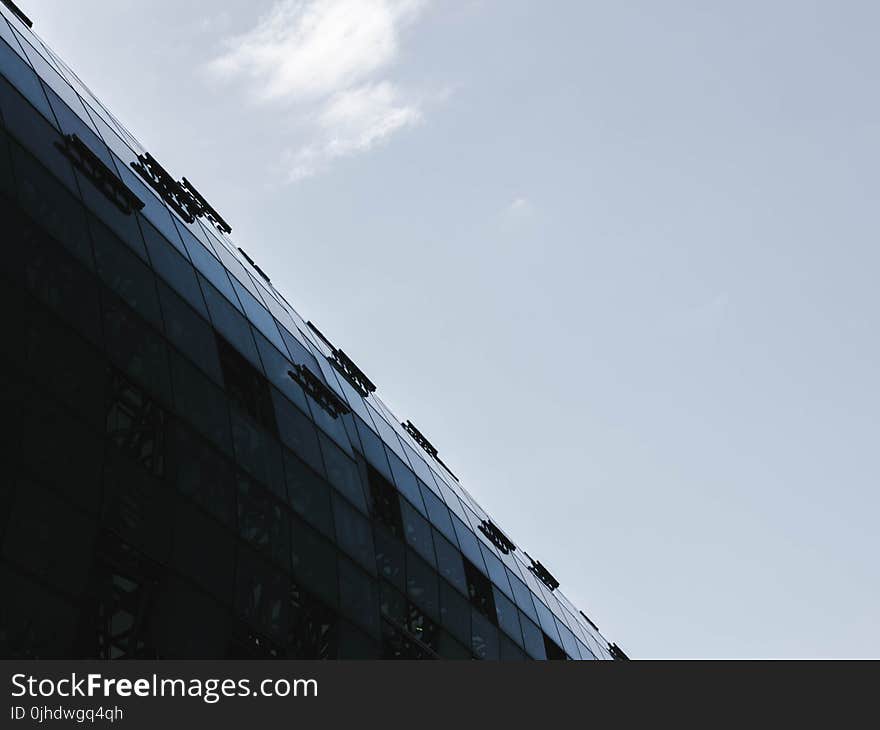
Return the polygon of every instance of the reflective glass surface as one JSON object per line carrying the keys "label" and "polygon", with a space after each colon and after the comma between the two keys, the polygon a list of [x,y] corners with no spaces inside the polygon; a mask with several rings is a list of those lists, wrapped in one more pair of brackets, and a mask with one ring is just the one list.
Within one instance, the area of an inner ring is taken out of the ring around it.
{"label": "reflective glass surface", "polygon": [[418,434],[410,433],[375,392],[363,393],[333,345],[320,337],[208,218],[190,218],[132,167],[146,151],[65,63],[0,4],[0,220],[3,227],[0,301],[5,335],[0,351],[0,402],[16,426],[0,445],[8,472],[0,488],[0,578],[5,598],[0,611],[0,655],[28,657],[345,657],[608,660],[613,652],[598,630],[494,523]]}

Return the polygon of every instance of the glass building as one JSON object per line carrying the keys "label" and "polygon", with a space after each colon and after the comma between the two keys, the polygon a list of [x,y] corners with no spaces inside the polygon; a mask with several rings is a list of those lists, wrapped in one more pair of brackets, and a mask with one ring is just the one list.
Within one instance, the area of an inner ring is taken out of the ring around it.
{"label": "glass building", "polygon": [[134,139],[63,61],[42,42],[16,4],[0,0],[0,318],[0,395],[6,432],[0,442],[4,472],[0,488],[0,656],[96,658],[369,658],[598,659],[626,658],[563,594],[551,573],[512,541],[471,497],[418,428],[389,412],[369,379],[346,354],[292,308],[257,264],[230,239],[230,226],[187,179],[176,179]]}

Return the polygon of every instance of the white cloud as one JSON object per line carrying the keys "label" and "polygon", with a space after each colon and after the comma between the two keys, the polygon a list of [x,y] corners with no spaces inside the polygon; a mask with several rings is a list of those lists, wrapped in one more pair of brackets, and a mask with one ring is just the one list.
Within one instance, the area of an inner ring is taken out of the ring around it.
{"label": "white cloud", "polygon": [[257,102],[290,107],[298,122],[295,126],[306,131],[305,140],[282,155],[291,163],[290,179],[301,179],[322,170],[334,159],[364,151],[423,118],[419,98],[412,98],[383,74],[399,58],[401,30],[417,18],[428,0],[279,0],[251,31],[225,40],[225,52],[207,66],[213,77],[227,81],[247,79],[249,92]]}
{"label": "white cloud", "polygon": [[302,179],[318,172],[333,159],[368,150],[397,131],[421,120],[422,114],[418,107],[401,102],[398,91],[388,80],[377,84],[364,86],[340,92],[325,103],[315,125],[316,140],[302,148],[293,156],[290,176],[292,180]]}
{"label": "white cloud", "polygon": [[526,198],[518,197],[512,201],[512,202],[508,207],[508,212],[515,215],[525,214],[531,211],[531,203]]}

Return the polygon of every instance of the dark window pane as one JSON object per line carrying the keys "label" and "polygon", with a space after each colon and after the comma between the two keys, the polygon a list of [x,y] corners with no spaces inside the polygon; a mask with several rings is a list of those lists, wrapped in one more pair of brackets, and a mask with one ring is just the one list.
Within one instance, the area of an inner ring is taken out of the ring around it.
{"label": "dark window pane", "polygon": [[338,590],[336,570],[336,549],[316,531],[297,518],[292,519],[292,568],[296,577],[308,589],[329,604],[336,605],[338,601]]}
{"label": "dark window pane", "polygon": [[406,501],[402,500],[400,504],[406,542],[412,547],[426,560],[432,565],[436,565],[430,524]]}
{"label": "dark window pane", "polygon": [[334,659],[337,655],[337,629],[338,619],[336,613],[328,608],[295,581],[291,584],[290,613],[290,629],[288,637],[288,657],[298,659]]}
{"label": "dark window pane", "polygon": [[370,524],[367,519],[334,492],[331,496],[333,506],[334,520],[338,542],[341,548],[373,575],[376,571],[375,555]]}
{"label": "dark window pane", "polygon": [[34,575],[55,588],[76,598],[84,592],[96,531],[96,522],[71,509],[51,492],[33,483],[19,482],[16,491],[16,499],[3,544],[3,558]]}
{"label": "dark window pane", "polygon": [[407,594],[411,601],[431,617],[439,620],[438,578],[436,573],[426,562],[422,560],[412,551],[407,551]]}
{"label": "dark window pane", "polygon": [[271,392],[277,425],[282,442],[317,472],[324,474],[324,467],[317,436],[316,430],[312,422],[278,391],[273,388]]}
{"label": "dark window pane", "polygon": [[259,370],[224,339],[218,338],[217,342],[220,361],[227,392],[231,401],[269,432],[273,434],[278,433],[268,384]]}
{"label": "dark window pane", "polygon": [[237,298],[230,282],[226,271],[214,255],[208,251],[205,247],[182,223],[175,221],[177,227],[192,262],[201,275],[207,278],[216,289],[231,302],[236,302],[235,307],[238,308]]}
{"label": "dark window pane", "polygon": [[104,226],[91,217],[90,224],[94,245],[97,274],[106,285],[143,319],[156,327],[161,328],[161,319],[154,275],[146,264],[126,247]]}
{"label": "dark window pane", "polygon": [[512,598],[512,593],[507,578],[507,573],[503,564],[493,552],[481,542],[480,545],[490,578],[498,586],[508,595]]}
{"label": "dark window pane", "polygon": [[188,261],[146,220],[142,220],[141,224],[150,261],[156,272],[204,318],[208,318],[208,313],[194,269]]}
{"label": "dark window pane", "polygon": [[401,591],[405,590],[406,586],[405,579],[405,559],[406,549],[403,543],[390,535],[381,528],[377,527],[374,531],[374,537],[376,560],[379,576],[388,581]]}
{"label": "dark window pane", "polygon": [[468,601],[445,581],[439,580],[439,589],[441,616],[441,623],[461,642],[469,647],[471,639],[471,607]]}
{"label": "dark window pane", "polygon": [[228,403],[222,390],[211,381],[198,369],[177,353],[172,351],[171,361],[176,410],[200,433],[214,443],[225,453],[231,453],[232,443]]}
{"label": "dark window pane", "polygon": [[329,536],[334,536],[333,518],[331,510],[329,485],[301,460],[288,451],[284,449],[284,464],[286,480],[288,501],[295,511],[311,524]]}
{"label": "dark window pane", "polygon": [[105,359],[102,353],[84,340],[60,320],[38,305],[34,304],[19,312],[22,321],[18,325],[24,329],[23,342],[16,344],[23,349],[24,367],[34,381],[38,382],[62,402],[76,411],[79,417],[94,427],[103,428],[104,371]]}
{"label": "dark window pane", "polygon": [[174,422],[170,430],[169,459],[168,470],[169,478],[180,493],[192,500],[221,522],[228,525],[233,524],[234,478],[232,465],[192,431],[180,423]]}
{"label": "dark window pane", "polygon": [[508,577],[514,594],[514,598],[519,608],[525,612],[533,621],[538,622],[538,617],[533,602],[531,593],[525,584],[520,579],[513,575],[508,570]]}
{"label": "dark window pane", "polygon": [[365,513],[367,512],[366,503],[359,473],[355,462],[347,456],[331,441],[319,432],[318,436],[329,481],[352,503]]}
{"label": "dark window pane", "polygon": [[395,487],[382,476],[378,471],[368,464],[366,468],[371,500],[371,513],[374,519],[380,523],[393,535],[402,539],[404,534],[399,495]]}
{"label": "dark window pane", "polygon": [[28,153],[15,143],[11,143],[10,148],[14,164],[19,200],[24,210],[56,241],[62,245],[87,267],[93,268],[92,248],[85,212],[80,202]]}
{"label": "dark window pane", "polygon": [[208,322],[203,319],[165,284],[159,280],[158,287],[166,334],[171,342],[194,363],[198,365],[212,380],[221,385],[223,381],[214,332]]}
{"label": "dark window pane", "polygon": [[465,557],[476,565],[480,566],[484,565],[478,539],[474,535],[457,516],[453,515],[453,524],[460,548]]}
{"label": "dark window pane", "polygon": [[166,413],[149,394],[114,371],[110,371],[109,376],[105,423],[107,438],[119,452],[151,474],[161,478],[165,473],[166,447]]}
{"label": "dark window pane", "polygon": [[374,636],[378,636],[379,630],[379,605],[376,582],[350,561],[340,556],[338,563],[340,594],[340,609],[343,614]]}
{"label": "dark window pane", "polygon": [[505,635],[499,633],[500,655],[500,661],[521,661],[529,659],[520,647],[519,647]]}
{"label": "dark window pane", "polygon": [[168,493],[160,481],[115,451],[109,451],[104,473],[104,505],[102,524],[126,542],[154,561],[165,562],[169,559],[171,546],[171,529]]}
{"label": "dark window pane", "polygon": [[[195,583],[228,605],[231,601],[233,576],[235,563],[235,544],[233,534],[186,502],[178,499],[176,507],[174,539],[172,562],[174,569],[188,580]],[[184,606],[177,606],[178,610],[186,609]]]}
{"label": "dark window pane", "polygon": [[104,314],[104,331],[107,350],[113,362],[132,378],[146,387],[165,402],[170,402],[170,382],[167,352],[164,340],[147,327],[135,314],[116,297],[105,290],[101,292]]}
{"label": "dark window pane", "polygon": [[407,619],[408,613],[408,602],[406,596],[384,581],[380,581],[380,609],[382,616],[388,619],[396,625],[404,625]]}
{"label": "dark window pane", "polygon": [[85,510],[96,513],[100,507],[104,445],[102,440],[67,414],[63,408],[35,394],[27,393],[25,397],[26,408],[23,423],[21,458],[26,467],[42,481],[52,486]]}
{"label": "dark window pane", "polygon": [[544,645],[548,660],[566,660],[566,655],[563,649],[545,633],[543,635]]}
{"label": "dark window pane", "polygon": [[415,475],[409,469],[394,453],[386,449],[386,451],[393,474],[395,482],[399,490],[411,503],[420,507],[419,511],[423,511],[422,502]]}
{"label": "dark window pane", "polygon": [[524,641],[524,645],[527,652],[533,659],[544,660],[547,658],[544,642],[544,637],[543,633],[537,625],[521,613],[520,618]]}
{"label": "dark window pane", "polygon": [[277,388],[303,412],[308,412],[308,403],[300,385],[291,378],[288,373],[292,370],[292,365],[280,351],[276,348],[263,336],[258,332],[254,332],[255,341],[267,376],[271,384]]}
{"label": "dark window pane", "polygon": [[274,639],[282,639],[287,632],[289,579],[288,575],[274,568],[258,557],[253,551],[239,546],[236,570],[236,610],[252,627]]}
{"label": "dark window pane", "polygon": [[518,615],[519,613],[514,604],[499,590],[493,586],[494,592],[494,597],[498,626],[505,632],[518,644],[522,644],[522,638]]}
{"label": "dark window pane", "polygon": [[470,561],[465,560],[464,564],[469,596],[472,604],[481,612],[488,617],[495,624],[496,618],[494,602],[494,596],[491,583]]}
{"label": "dark window pane", "polygon": [[479,659],[486,660],[499,660],[498,631],[486,617],[477,610],[472,610],[472,642],[471,646],[474,656]]}
{"label": "dark window pane", "polygon": [[278,499],[286,500],[286,492],[280,444],[249,418],[233,407],[231,411],[234,447],[237,461],[250,475],[272,491]]}
{"label": "dark window pane", "polygon": [[[49,119],[54,118],[51,111],[42,86],[33,70],[7,45],[0,43],[0,73],[11,81],[44,116]],[[12,91],[12,87],[4,80],[4,85]],[[6,109],[4,104],[3,109],[5,115]]]}
{"label": "dark window pane", "polygon": [[420,489],[429,519],[449,540],[454,541],[456,540],[455,534],[449,510],[439,497],[429,488],[425,484],[419,483]]}
{"label": "dark window pane", "polygon": [[355,417],[354,419],[360,440],[364,450],[364,455],[368,463],[381,474],[389,483],[392,479],[391,471],[382,441],[359,417]]}
{"label": "dark window pane", "polygon": [[66,253],[31,224],[13,227],[8,217],[4,222],[5,231],[9,236],[10,249],[15,246],[17,250],[4,252],[4,257],[9,258],[11,254],[22,258],[25,287],[44,304],[93,343],[101,343],[100,308],[97,283],[94,278],[81,264]]}
{"label": "dark window pane", "polygon": [[219,291],[203,278],[198,277],[207,303],[213,325],[221,334],[230,343],[251,363],[254,368],[261,369],[261,365],[249,324],[240,312],[221,295]]}
{"label": "dark window pane", "polygon": [[255,551],[285,570],[289,570],[290,543],[290,523],[288,511],[265,489],[240,474],[238,481],[238,525],[239,535]]}
{"label": "dark window pane", "polygon": [[435,531],[433,535],[437,559],[438,573],[466,595],[468,590],[461,553],[455,546]]}

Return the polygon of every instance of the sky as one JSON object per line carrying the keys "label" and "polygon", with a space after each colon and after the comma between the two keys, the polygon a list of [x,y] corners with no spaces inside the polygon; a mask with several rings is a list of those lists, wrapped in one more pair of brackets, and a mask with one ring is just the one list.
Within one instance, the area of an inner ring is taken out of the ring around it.
{"label": "sky", "polygon": [[874,2],[623,0],[202,0],[17,0],[46,40],[172,174],[189,178],[234,228],[234,236],[304,317],[313,321],[365,371],[401,420],[412,419],[501,527],[560,579],[564,592],[633,657],[880,657],[880,447],[880,289],[877,285],[880,103],[878,95],[880,5]]}

